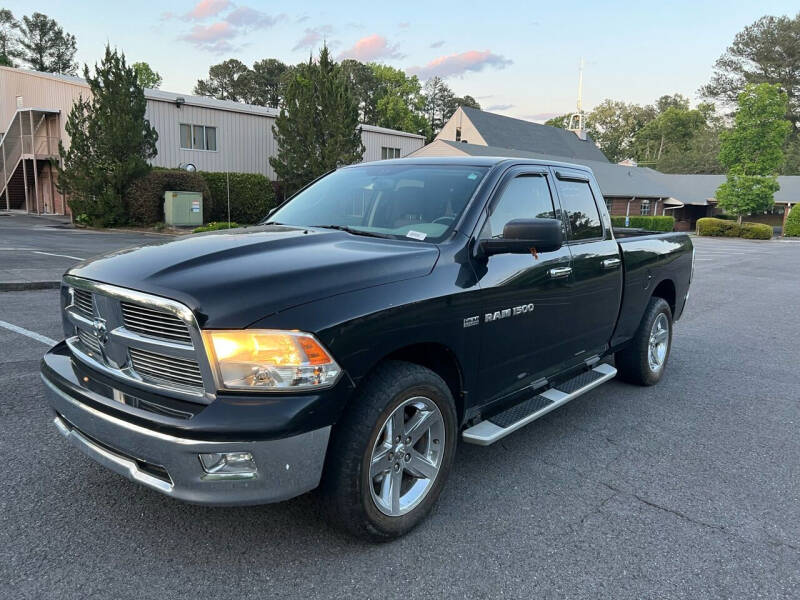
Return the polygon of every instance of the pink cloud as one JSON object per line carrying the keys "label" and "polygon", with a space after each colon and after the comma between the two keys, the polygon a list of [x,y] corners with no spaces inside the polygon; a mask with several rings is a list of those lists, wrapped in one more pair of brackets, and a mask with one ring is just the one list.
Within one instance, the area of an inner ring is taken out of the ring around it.
{"label": "pink cloud", "polygon": [[500,55],[495,54],[487,50],[481,51],[472,50],[461,53],[443,56],[434,59],[425,65],[406,68],[407,73],[416,75],[421,79],[425,80],[435,76],[446,78],[452,76],[462,76],[466,73],[480,71],[489,66],[500,69],[512,64],[512,61]]}
{"label": "pink cloud", "polygon": [[396,46],[390,46],[386,38],[377,34],[373,34],[359,40],[349,49],[344,51],[339,55],[338,59],[351,58],[364,62],[368,62],[382,58],[400,58],[403,56],[399,51]]}
{"label": "pink cloud", "polygon": [[230,0],[200,0],[193,8],[193,9],[186,14],[184,18],[188,20],[202,20],[216,15],[231,6]]}
{"label": "pink cloud", "polygon": [[207,26],[199,25],[195,25],[188,34],[184,35],[183,39],[190,42],[203,44],[215,42],[221,40],[233,38],[237,33],[228,21],[220,21]]}

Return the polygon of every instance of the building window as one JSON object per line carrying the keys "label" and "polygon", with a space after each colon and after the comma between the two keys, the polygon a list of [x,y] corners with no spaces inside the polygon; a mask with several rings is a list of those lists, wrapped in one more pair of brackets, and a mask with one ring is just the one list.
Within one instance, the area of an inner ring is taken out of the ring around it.
{"label": "building window", "polygon": [[461,127],[456,127],[455,137],[455,141],[457,142],[461,141]]}
{"label": "building window", "polygon": [[186,124],[180,124],[180,147],[186,149],[213,151],[217,151],[217,144],[216,127]]}
{"label": "building window", "polygon": [[400,148],[382,147],[381,150],[381,160],[389,159],[400,158]]}
{"label": "building window", "polygon": [[641,201],[640,210],[640,214],[643,215],[649,215],[650,213],[650,201],[648,200],[643,200]]}

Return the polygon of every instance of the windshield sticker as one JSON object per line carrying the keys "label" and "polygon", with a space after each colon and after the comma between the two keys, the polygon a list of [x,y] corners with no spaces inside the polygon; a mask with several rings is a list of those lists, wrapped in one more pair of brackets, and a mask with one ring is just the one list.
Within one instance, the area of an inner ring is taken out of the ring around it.
{"label": "windshield sticker", "polygon": [[467,178],[471,180],[473,180],[477,179],[478,175],[474,173],[470,173]]}
{"label": "windshield sticker", "polygon": [[406,237],[411,238],[417,240],[422,240],[426,239],[427,235],[425,233],[412,230],[411,230],[407,232]]}

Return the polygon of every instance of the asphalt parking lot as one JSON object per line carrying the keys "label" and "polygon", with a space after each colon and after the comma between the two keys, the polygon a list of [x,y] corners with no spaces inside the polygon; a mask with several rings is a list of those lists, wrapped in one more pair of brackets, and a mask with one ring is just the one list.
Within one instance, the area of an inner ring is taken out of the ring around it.
{"label": "asphalt parking lot", "polygon": [[[800,243],[696,239],[697,264],[689,307],[677,326],[666,379],[652,389],[610,382],[488,448],[461,444],[450,481],[435,511],[423,525],[401,541],[375,546],[354,541],[327,527],[312,494],[278,505],[244,508],[203,508],[175,502],[114,475],[65,444],[52,425],[37,365],[47,343],[0,326],[0,598],[239,598],[260,597],[385,598],[800,598],[800,374],[800,319],[797,310],[800,275]],[[56,289],[0,293],[0,320],[51,339],[61,339]],[[77,249],[48,238],[47,252],[80,256]],[[62,243],[73,243],[79,234],[67,234]]]}

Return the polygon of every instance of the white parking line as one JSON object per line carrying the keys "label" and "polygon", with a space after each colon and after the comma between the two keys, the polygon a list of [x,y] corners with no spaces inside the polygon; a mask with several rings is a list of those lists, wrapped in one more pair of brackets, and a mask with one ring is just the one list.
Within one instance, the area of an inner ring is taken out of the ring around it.
{"label": "white parking line", "polygon": [[4,321],[0,320],[0,327],[4,328],[13,332],[26,336],[49,346],[56,345],[57,341],[51,338],[12,324]]}
{"label": "white parking line", "polygon": [[32,251],[37,254],[68,258],[76,260],[84,260],[84,258],[80,257],[71,256],[71,255],[60,254],[48,252],[40,251],[34,251],[36,250]]}
{"label": "white parking line", "polygon": [[32,252],[37,254],[44,255],[67,258],[75,260],[86,260],[82,257],[78,257],[70,255],[48,252],[35,250],[31,248],[2,247],[0,247],[0,251],[19,251]]}

